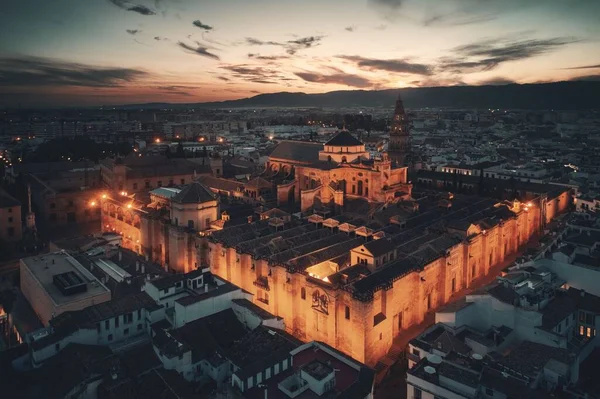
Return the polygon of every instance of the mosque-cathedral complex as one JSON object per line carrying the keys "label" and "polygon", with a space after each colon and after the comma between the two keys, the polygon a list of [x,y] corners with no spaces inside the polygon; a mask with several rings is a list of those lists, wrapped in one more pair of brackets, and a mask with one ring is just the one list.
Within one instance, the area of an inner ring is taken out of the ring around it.
{"label": "mosque-cathedral complex", "polygon": [[287,332],[305,341],[316,340],[322,341],[371,366],[390,350],[393,340],[402,331],[422,322],[427,313],[447,303],[460,291],[516,253],[571,203],[570,191],[558,189],[546,194],[521,196],[521,202],[415,189],[408,179],[408,171],[415,158],[411,152],[408,124],[402,101],[398,98],[390,132],[388,152],[373,159],[362,142],[344,130],[326,143],[282,141],[273,150],[262,174],[244,183],[194,171],[189,175],[193,183],[179,187],[161,187],[150,191],[149,198],[132,197],[124,191],[102,199],[102,226],[104,231],[117,231],[123,235],[123,245],[178,272],[187,272],[207,263],[213,273],[253,294],[253,302],[266,311],[283,318]]}

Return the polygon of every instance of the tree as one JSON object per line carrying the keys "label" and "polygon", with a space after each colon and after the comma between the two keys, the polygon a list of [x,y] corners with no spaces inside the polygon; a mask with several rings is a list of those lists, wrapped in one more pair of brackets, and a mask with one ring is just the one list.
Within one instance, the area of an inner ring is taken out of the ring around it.
{"label": "tree", "polygon": [[7,316],[7,343],[9,348],[11,345],[11,338],[12,330],[11,315],[16,297],[14,293],[11,289],[6,289],[0,293],[0,301]]}

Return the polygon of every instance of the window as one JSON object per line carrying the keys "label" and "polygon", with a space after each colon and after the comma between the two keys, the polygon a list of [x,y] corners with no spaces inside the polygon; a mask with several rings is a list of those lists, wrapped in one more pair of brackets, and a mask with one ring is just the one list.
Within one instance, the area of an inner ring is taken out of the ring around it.
{"label": "window", "polygon": [[456,290],[456,278],[453,278],[451,282],[451,291],[453,294]]}
{"label": "window", "polygon": [[208,228],[211,222],[210,218],[206,218],[205,221],[205,227]]}
{"label": "window", "polygon": [[108,330],[110,329],[110,320],[106,320],[105,323],[105,329]]}
{"label": "window", "polygon": [[562,322],[558,325],[558,329],[557,332],[560,333],[562,329]]}
{"label": "window", "polygon": [[115,318],[115,327],[119,327],[119,316],[118,316],[116,317]]}
{"label": "window", "polygon": [[179,180],[181,181],[180,182],[182,185],[185,184],[185,179],[183,178]]}
{"label": "window", "polygon": [[162,181],[158,181],[157,184],[158,187],[162,187]]}
{"label": "window", "polygon": [[138,183],[133,183],[133,190],[137,190],[138,188]]}
{"label": "window", "polygon": [[129,313],[129,314],[123,316],[124,320],[124,324],[131,324],[133,321],[133,313]]}
{"label": "window", "polygon": [[113,334],[109,334],[107,338],[108,341],[112,341],[113,339]]}
{"label": "window", "polygon": [[494,396],[494,390],[489,388],[486,388],[486,395],[489,396]]}
{"label": "window", "polygon": [[125,329],[124,330],[124,335],[129,335],[129,329],[127,328]]}
{"label": "window", "polygon": [[595,319],[594,315],[590,313],[586,313],[586,321],[585,323],[589,325],[594,325],[595,323]]}
{"label": "window", "polygon": [[151,182],[147,181],[145,183],[145,188],[150,188],[150,183]]}
{"label": "window", "polygon": [[192,220],[188,220],[188,224],[187,222],[188,228],[193,229],[194,227],[194,221]]}
{"label": "window", "polygon": [[379,336],[379,340],[382,340],[382,333],[380,333]]}
{"label": "window", "polygon": [[69,201],[68,202],[68,206],[71,207],[73,206],[73,201],[71,200]]}
{"label": "window", "polygon": [[302,287],[301,290],[301,299],[305,300],[306,298],[306,291],[304,287]]}
{"label": "window", "polygon": [[8,227],[7,229],[7,233],[9,237],[13,237],[15,235],[15,231],[14,227]]}
{"label": "window", "polygon": [[9,223],[12,223],[13,221],[13,217],[9,217],[8,220]]}
{"label": "window", "polygon": [[55,346],[55,350],[57,353],[60,349],[60,343],[56,343]]}
{"label": "window", "polygon": [[345,306],[345,319],[350,320],[350,308],[347,306]]}
{"label": "window", "polygon": [[172,186],[174,183],[173,179],[170,179],[169,182],[169,186]]}
{"label": "window", "polygon": [[422,397],[422,392],[419,388],[415,387],[413,389],[413,398],[416,399],[421,399]]}
{"label": "window", "polygon": [[140,331],[141,331],[143,327],[142,324],[138,324],[137,326],[137,330]]}
{"label": "window", "polygon": [[140,320],[141,318],[141,309],[138,309],[137,312],[137,319]]}
{"label": "window", "polygon": [[102,332],[101,331],[101,325],[100,323],[96,323],[96,328],[98,333]]}
{"label": "window", "polygon": [[580,322],[584,322],[585,320],[585,313],[583,311],[579,311],[579,320]]}
{"label": "window", "polygon": [[8,208],[8,213],[12,213],[12,208]]}
{"label": "window", "polygon": [[414,348],[413,347],[412,354],[419,357],[420,357],[420,351],[418,349]]}
{"label": "window", "polygon": [[579,331],[579,335],[583,336],[585,332],[585,328],[584,326],[580,326]]}

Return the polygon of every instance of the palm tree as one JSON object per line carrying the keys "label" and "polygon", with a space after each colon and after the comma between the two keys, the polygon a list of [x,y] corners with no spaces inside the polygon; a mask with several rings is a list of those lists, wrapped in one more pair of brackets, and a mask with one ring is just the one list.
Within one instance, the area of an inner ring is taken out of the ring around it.
{"label": "palm tree", "polygon": [[12,331],[11,320],[11,315],[16,297],[13,291],[9,289],[0,292],[0,303],[2,304],[3,308],[7,315],[7,344],[10,349],[11,343],[11,335]]}

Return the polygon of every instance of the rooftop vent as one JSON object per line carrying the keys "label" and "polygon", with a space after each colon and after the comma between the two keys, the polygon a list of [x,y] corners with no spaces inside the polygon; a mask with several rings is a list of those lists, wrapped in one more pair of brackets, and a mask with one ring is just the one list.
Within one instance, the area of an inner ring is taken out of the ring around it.
{"label": "rooftop vent", "polygon": [[435,368],[434,368],[430,366],[426,366],[425,368],[424,366],[424,370],[427,374],[431,375],[434,375],[436,372]]}
{"label": "rooftop vent", "polygon": [[472,358],[475,360],[479,361],[483,360],[483,356],[477,353],[473,353],[475,354],[472,354]]}
{"label": "rooftop vent", "polygon": [[441,364],[442,360],[442,359],[440,356],[431,354],[433,355],[428,355],[427,358],[428,362],[432,363],[433,364]]}

